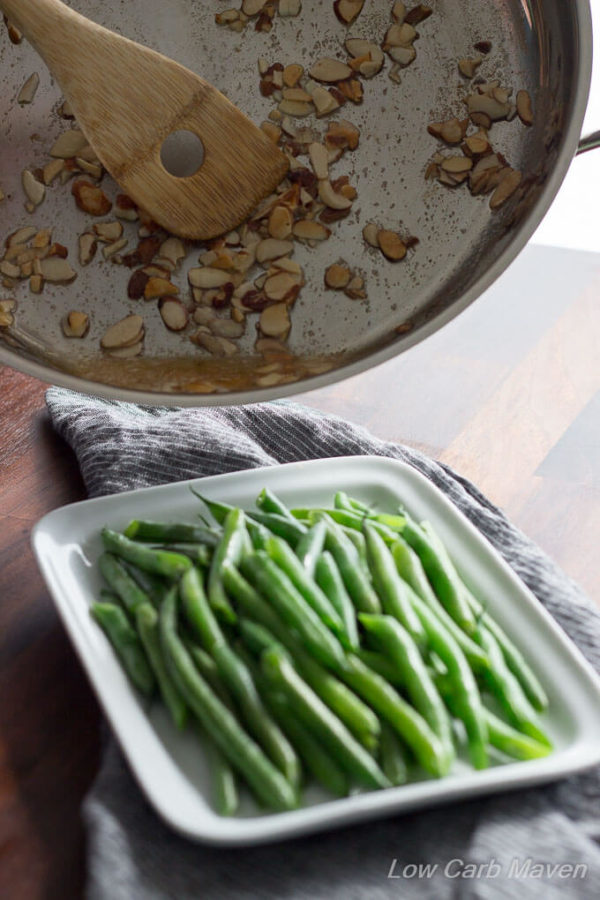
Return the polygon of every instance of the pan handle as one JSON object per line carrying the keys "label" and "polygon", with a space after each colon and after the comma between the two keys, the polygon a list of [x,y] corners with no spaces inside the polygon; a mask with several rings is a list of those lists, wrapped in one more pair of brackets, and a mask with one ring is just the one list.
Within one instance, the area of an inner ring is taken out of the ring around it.
{"label": "pan handle", "polygon": [[582,154],[590,150],[600,148],[600,131],[582,137],[577,147],[576,155]]}

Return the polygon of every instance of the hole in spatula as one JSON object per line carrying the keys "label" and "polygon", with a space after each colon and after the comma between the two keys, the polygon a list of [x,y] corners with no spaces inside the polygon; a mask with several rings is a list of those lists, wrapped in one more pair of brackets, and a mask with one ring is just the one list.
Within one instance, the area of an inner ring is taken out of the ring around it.
{"label": "hole in spatula", "polygon": [[192,132],[185,130],[178,130],[170,134],[163,143],[161,149],[161,162],[167,172],[172,175],[180,178],[193,176],[198,171],[204,161],[204,148],[202,142],[198,136]]}

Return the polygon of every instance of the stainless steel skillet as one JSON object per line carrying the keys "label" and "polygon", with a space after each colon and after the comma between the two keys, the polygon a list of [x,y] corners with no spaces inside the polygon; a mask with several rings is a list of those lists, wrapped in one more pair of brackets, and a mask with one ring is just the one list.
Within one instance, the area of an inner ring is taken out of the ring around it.
{"label": "stainless steel skillet", "polygon": [[[218,361],[189,342],[189,335],[167,332],[154,305],[126,299],[127,270],[98,258],[68,285],[47,286],[41,295],[31,294],[24,283],[11,290],[0,287],[0,298],[13,295],[18,302],[14,327],[0,331],[0,361],[52,382],[90,393],[148,403],[199,405],[254,402],[319,387],[374,366],[425,338],[459,313],[496,279],[524,246],[552,202],[577,148],[588,94],[591,65],[591,21],[588,0],[497,0],[491,4],[460,0],[431,0],[433,15],[419,26],[418,60],[402,72],[400,85],[389,80],[386,72],[365,83],[365,99],[361,106],[346,105],[340,113],[361,129],[360,147],[336,164],[335,175],[347,174],[358,193],[351,216],[335,225],[331,239],[313,248],[302,248],[295,253],[308,279],[293,312],[289,345],[293,360],[256,359],[254,317],[249,318],[240,356]],[[258,123],[275,105],[259,93],[257,59],[308,66],[323,55],[346,57],[340,46],[347,35],[381,40],[390,22],[391,0],[367,0],[358,20],[348,30],[335,18],[330,0],[305,0],[298,18],[277,18],[270,34],[257,34],[251,26],[239,35],[216,25],[213,16],[227,4],[178,0],[121,4],[79,0],[71,5],[98,22],[168,54],[213,82]],[[69,190],[53,186],[33,215],[25,211],[20,174],[47,162],[49,146],[66,125],[56,114],[61,95],[36,56],[25,43],[13,47],[4,31],[0,36],[0,185],[6,196],[0,204],[0,240],[20,226],[53,227],[53,239],[69,247],[69,259],[77,259],[77,238],[90,222],[74,205]],[[440,145],[427,132],[427,123],[463,114],[462,98],[471,90],[458,72],[457,60],[474,54],[473,44],[488,40],[493,47],[481,67],[480,76],[531,93],[535,114],[533,127],[525,128],[518,119],[493,125],[494,146],[526,177],[527,188],[493,213],[486,197],[472,197],[466,188],[450,189],[423,178],[429,161]],[[98,342],[107,327],[130,312],[142,313],[146,328],[144,356],[131,360],[106,359]],[[369,220],[419,237],[419,244],[404,262],[392,264],[366,245],[360,231]],[[342,258],[364,274],[369,299],[352,301],[323,287],[325,267]],[[83,341],[64,338],[59,324],[64,314],[73,308],[90,312],[92,329]],[[19,106],[15,97],[31,73],[39,72],[41,84],[31,105]],[[130,225],[131,245],[135,244],[135,225]],[[195,248],[187,265],[198,257]]]}

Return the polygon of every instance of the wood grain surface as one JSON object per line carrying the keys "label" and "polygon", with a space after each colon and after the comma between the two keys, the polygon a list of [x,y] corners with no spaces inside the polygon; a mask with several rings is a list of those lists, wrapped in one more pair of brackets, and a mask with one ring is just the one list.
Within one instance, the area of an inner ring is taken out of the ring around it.
{"label": "wood grain surface", "polygon": [[[401,441],[425,450],[471,478],[598,600],[600,596],[600,572],[597,561],[600,532],[600,367],[600,255],[528,248],[498,285],[442,332],[390,363],[341,384],[300,397],[301,402],[354,420],[384,439]],[[84,837],[79,813],[81,799],[96,771],[99,755],[99,711],[39,575],[28,543],[32,525],[47,511],[84,497],[84,489],[73,454],[51,429],[44,406],[44,384],[8,369],[0,369],[0,897],[15,900],[81,897],[84,871]]]}

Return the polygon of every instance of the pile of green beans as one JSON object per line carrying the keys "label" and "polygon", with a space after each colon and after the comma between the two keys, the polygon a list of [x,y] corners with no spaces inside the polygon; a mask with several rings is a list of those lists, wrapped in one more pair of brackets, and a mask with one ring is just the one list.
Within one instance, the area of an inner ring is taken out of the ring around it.
{"label": "pile of green beans", "polygon": [[203,506],[196,523],[133,520],[121,533],[105,527],[101,533],[104,550],[97,563],[105,585],[90,612],[105,633],[133,687],[147,700],[160,697],[177,729],[193,728],[204,743],[211,771],[215,809],[222,815],[236,815],[242,783],[264,808],[282,812],[298,807],[306,781],[313,780],[338,798],[359,787],[372,790],[401,785],[410,779],[446,776],[461,753],[478,769],[510,759],[531,760],[552,752],[541,718],[549,703],[543,688],[524,656],[486,610],[486,598],[473,596],[430,522],[417,522],[404,510],[381,513],[339,491],[332,507],[292,509],[266,488],[249,511],[197,495]]}

